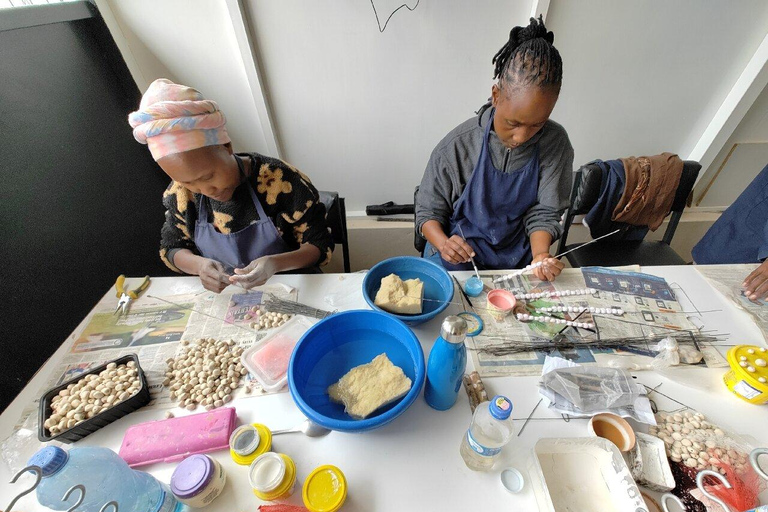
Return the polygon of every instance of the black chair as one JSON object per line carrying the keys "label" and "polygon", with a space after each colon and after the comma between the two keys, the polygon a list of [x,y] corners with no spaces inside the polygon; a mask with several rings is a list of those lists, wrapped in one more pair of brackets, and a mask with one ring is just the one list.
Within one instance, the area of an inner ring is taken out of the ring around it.
{"label": "black chair", "polygon": [[[414,246],[417,251],[423,256],[427,241],[418,231],[418,228],[416,227],[416,223],[414,220]],[[416,186],[414,193],[414,207],[415,209],[417,195],[419,190],[419,186]]]}
{"label": "black chair", "polygon": [[[693,161],[684,161],[684,167],[671,209],[672,214],[667,228],[661,241],[623,240],[621,232],[566,255],[571,267],[602,266],[620,266],[634,264],[649,266],[660,265],[682,265],[687,263],[669,246],[673,237],[701,167],[700,163]],[[570,206],[566,211],[563,232],[557,252],[562,253],[578,246],[580,244],[566,245],[568,232],[575,216],[586,214],[595,204],[599,197],[604,172],[597,164],[590,162],[577,171],[571,194]]]}
{"label": "black chair", "polygon": [[338,192],[319,191],[320,201],[326,206],[326,218],[332,234],[334,242],[337,246],[341,245],[344,264],[344,271],[348,274],[351,270],[349,253],[348,232],[346,218],[345,198],[339,196]]}

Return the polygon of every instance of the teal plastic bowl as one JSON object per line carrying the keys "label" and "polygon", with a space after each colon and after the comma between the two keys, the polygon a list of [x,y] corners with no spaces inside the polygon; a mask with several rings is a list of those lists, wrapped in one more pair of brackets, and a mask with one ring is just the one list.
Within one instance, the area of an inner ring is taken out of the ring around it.
{"label": "teal plastic bowl", "polygon": [[[298,342],[289,361],[288,376],[289,389],[294,401],[303,414],[312,421],[329,429],[346,432],[362,432],[380,427],[392,421],[404,412],[419,395],[425,380],[425,366],[423,350],[417,337],[405,324],[390,316],[376,311],[360,310],[334,314],[311,327]],[[354,367],[368,363],[381,353],[386,354],[393,364],[401,368],[413,383],[410,391],[400,400],[381,408],[371,416],[361,420],[350,417],[345,411],[343,405],[331,401],[327,389]]]}
{"label": "teal plastic bowl", "polygon": [[[387,259],[377,264],[368,271],[363,281],[362,288],[363,295],[369,306],[373,309],[394,317],[409,325],[414,326],[429,321],[445,310],[453,299],[454,293],[454,282],[448,273],[443,267],[423,258],[405,256]],[[424,298],[422,314],[418,315],[400,315],[384,311],[374,304],[375,296],[381,286],[381,279],[393,273],[397,275],[403,280],[419,278],[424,284]]]}

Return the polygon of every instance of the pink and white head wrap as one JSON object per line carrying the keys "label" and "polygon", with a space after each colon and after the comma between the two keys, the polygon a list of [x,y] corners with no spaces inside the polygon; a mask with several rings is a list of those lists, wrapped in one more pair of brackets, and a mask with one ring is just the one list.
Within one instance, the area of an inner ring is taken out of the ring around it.
{"label": "pink and white head wrap", "polygon": [[142,144],[147,144],[155,161],[165,156],[208,146],[225,144],[231,141],[225,128],[226,120],[215,102],[204,98],[200,92],[195,89],[174,83],[167,79],[157,79],[149,87],[143,96],[138,110],[129,114],[128,121],[132,128],[135,139]]}

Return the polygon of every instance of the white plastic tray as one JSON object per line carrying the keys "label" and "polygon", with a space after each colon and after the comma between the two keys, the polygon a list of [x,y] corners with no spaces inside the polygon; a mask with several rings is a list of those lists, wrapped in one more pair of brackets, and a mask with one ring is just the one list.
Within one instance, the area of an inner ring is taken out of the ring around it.
{"label": "white plastic tray", "polygon": [[[267,392],[279,390],[287,383],[287,369],[291,353],[298,342],[307,330],[315,324],[317,320],[302,316],[294,316],[281,326],[276,329],[244,352],[241,357],[242,363]],[[267,354],[269,350],[272,356],[264,359],[265,364],[259,364],[258,356]]]}
{"label": "white plastic tray", "polygon": [[534,456],[544,487],[549,512],[648,512],[648,509],[632,476],[619,450],[608,439],[596,438],[545,438],[538,441],[534,448]]}

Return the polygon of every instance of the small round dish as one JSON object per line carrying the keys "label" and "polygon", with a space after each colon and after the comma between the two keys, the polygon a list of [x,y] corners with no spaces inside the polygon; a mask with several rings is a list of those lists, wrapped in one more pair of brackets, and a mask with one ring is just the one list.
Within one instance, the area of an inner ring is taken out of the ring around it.
{"label": "small round dish", "polygon": [[522,491],[525,483],[523,475],[515,468],[511,467],[503,470],[500,475],[500,478],[502,485],[509,493],[516,494]]}

